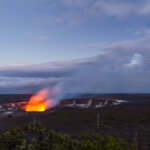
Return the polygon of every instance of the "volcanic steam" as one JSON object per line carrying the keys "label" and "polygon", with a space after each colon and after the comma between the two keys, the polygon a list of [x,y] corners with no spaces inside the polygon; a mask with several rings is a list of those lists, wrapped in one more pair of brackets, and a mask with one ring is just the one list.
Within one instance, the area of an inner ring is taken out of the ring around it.
{"label": "volcanic steam", "polygon": [[51,100],[49,95],[50,95],[49,89],[44,89],[40,91],[35,95],[33,95],[27,103],[25,107],[25,111],[30,112],[42,112],[46,110],[50,107],[51,107],[52,100]]}

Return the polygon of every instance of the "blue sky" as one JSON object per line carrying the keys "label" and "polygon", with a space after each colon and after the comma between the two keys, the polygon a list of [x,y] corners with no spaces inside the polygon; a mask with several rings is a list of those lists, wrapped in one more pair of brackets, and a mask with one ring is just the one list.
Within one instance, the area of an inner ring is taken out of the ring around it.
{"label": "blue sky", "polygon": [[[150,46],[149,41],[150,43],[150,2],[147,0],[96,0],[54,0],[0,0],[0,85],[0,93],[30,93],[35,92],[41,88],[52,85],[61,84],[63,91],[68,92],[98,92],[102,93],[119,92],[150,92],[148,85],[150,81],[149,74],[150,54],[149,50]],[[91,75],[91,69],[93,73]]]}

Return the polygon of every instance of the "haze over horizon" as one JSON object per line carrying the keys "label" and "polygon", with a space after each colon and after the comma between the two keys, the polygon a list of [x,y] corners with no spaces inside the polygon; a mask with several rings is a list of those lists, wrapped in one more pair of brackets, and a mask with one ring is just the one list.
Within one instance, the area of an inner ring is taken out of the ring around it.
{"label": "haze over horizon", "polygon": [[48,87],[56,88],[61,87],[63,93],[150,93],[150,23],[149,19],[150,13],[150,1],[146,0],[128,0],[124,1],[120,0],[56,0],[11,0],[0,0],[0,72],[0,94],[23,93],[34,93],[43,88]]}

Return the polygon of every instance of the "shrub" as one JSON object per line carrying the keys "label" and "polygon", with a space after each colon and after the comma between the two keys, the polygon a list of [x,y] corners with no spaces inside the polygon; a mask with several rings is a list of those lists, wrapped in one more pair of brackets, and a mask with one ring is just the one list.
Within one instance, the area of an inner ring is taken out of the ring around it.
{"label": "shrub", "polygon": [[19,128],[16,128],[12,129],[6,132],[0,136],[0,149],[3,150],[11,150],[9,149],[14,150],[19,149],[19,147],[23,147],[23,146],[25,143],[26,142],[25,135],[21,129]]}
{"label": "shrub", "polygon": [[6,132],[0,136],[0,150],[134,150],[134,149],[133,145],[130,145],[122,139],[117,139],[111,136],[107,135],[108,136],[103,136],[95,132],[95,131],[90,135],[88,130],[84,131],[81,135],[78,140],[72,139],[67,135],[59,133],[57,133],[54,131],[49,131],[49,133],[46,133],[44,128],[40,125],[41,126],[36,126],[36,130],[32,131],[29,127],[33,126],[30,124],[28,125],[24,125],[25,132],[27,130],[32,133],[36,133],[36,137],[34,139],[30,140],[31,139],[26,139],[25,136],[24,131],[19,128],[12,129]]}

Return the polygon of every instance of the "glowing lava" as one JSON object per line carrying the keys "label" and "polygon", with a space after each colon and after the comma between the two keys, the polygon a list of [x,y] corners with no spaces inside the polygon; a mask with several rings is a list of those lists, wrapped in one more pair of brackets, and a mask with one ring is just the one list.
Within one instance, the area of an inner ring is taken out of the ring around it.
{"label": "glowing lava", "polygon": [[34,95],[30,98],[29,103],[28,101],[25,107],[25,111],[30,112],[41,112],[45,111],[49,106],[50,108],[50,102],[51,100],[49,98],[49,91],[48,89],[44,89],[40,91],[35,95]]}

